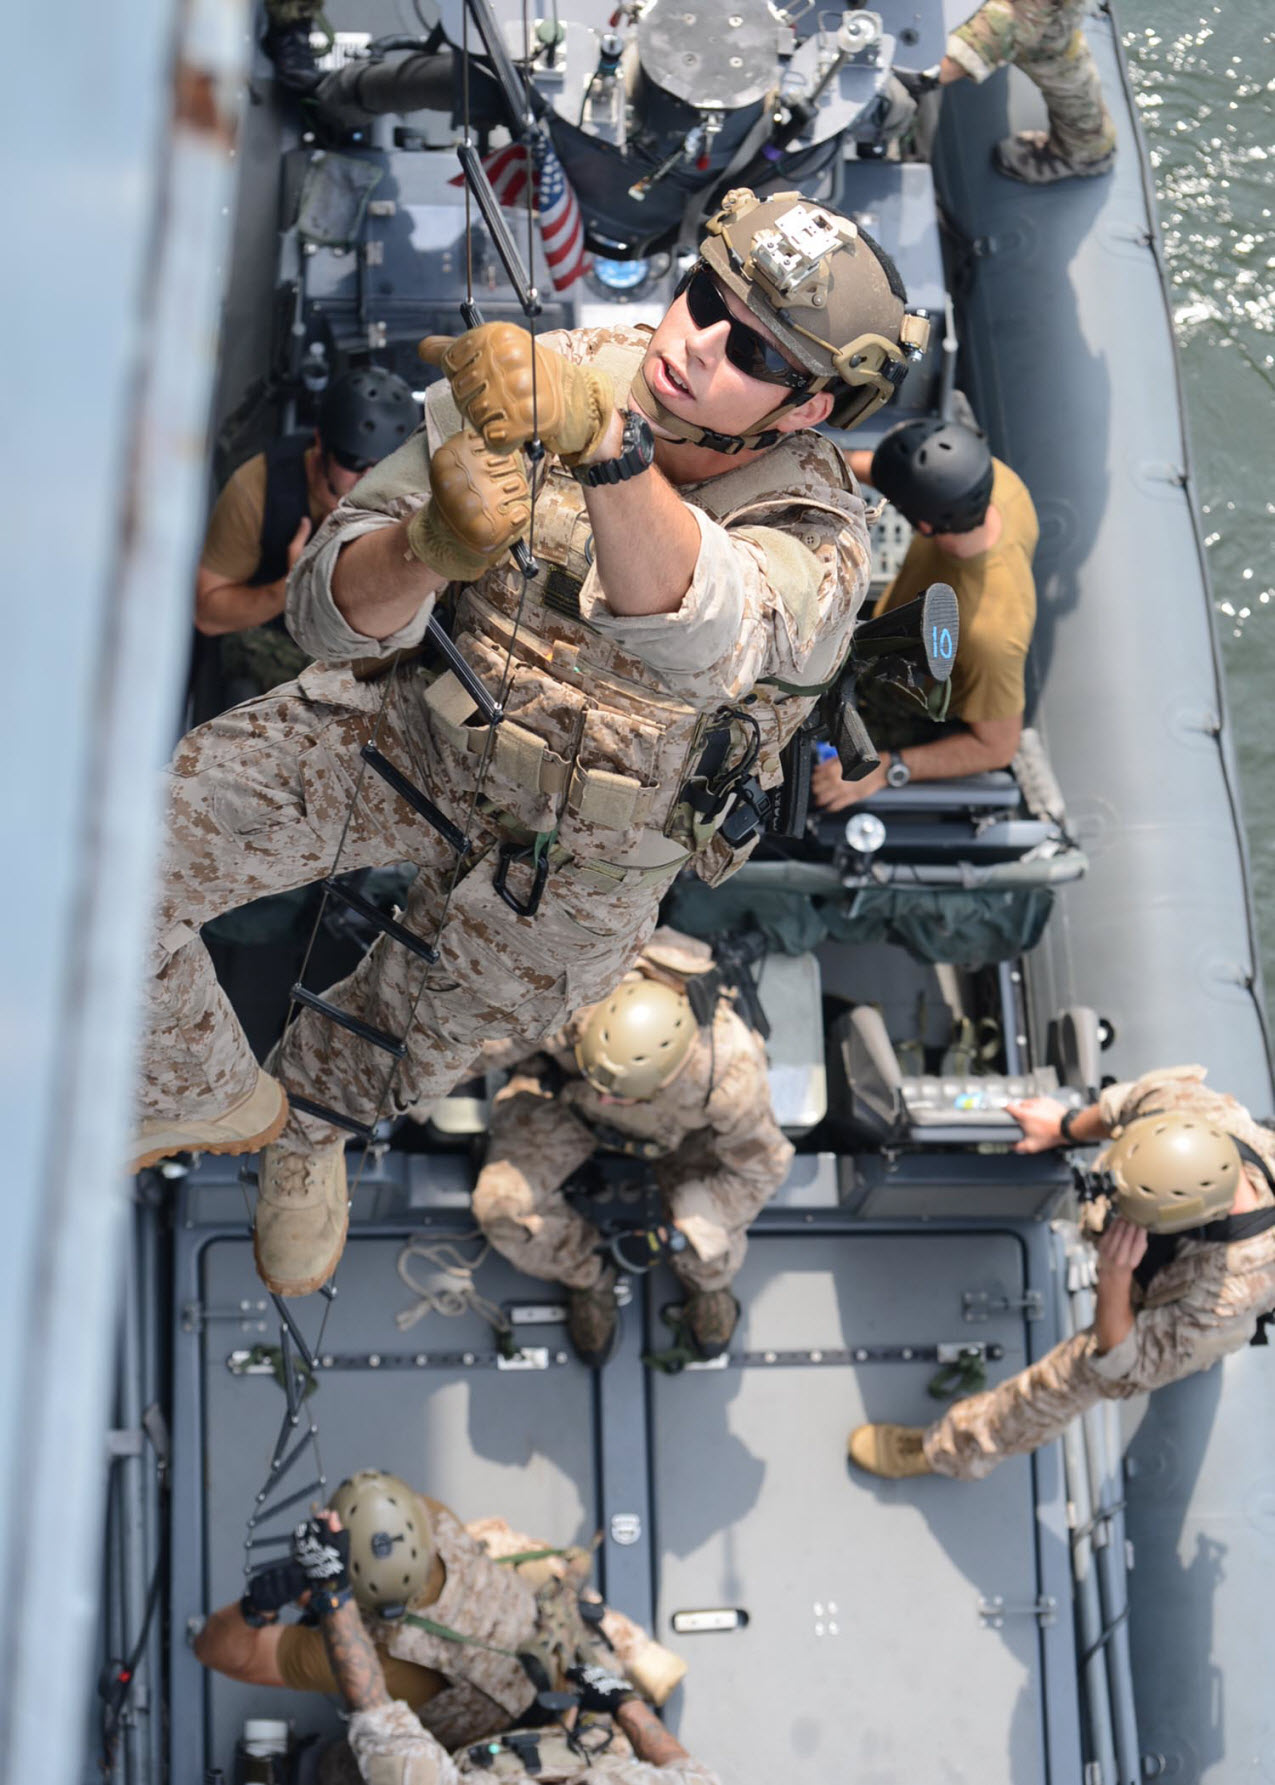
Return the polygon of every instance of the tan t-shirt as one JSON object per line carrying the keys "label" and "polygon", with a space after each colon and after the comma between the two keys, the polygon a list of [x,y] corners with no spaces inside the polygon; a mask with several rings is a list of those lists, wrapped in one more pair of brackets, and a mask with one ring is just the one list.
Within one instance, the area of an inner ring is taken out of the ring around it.
{"label": "tan t-shirt", "polygon": [[[275,1660],[285,1686],[293,1690],[335,1694],[340,1691],[327,1658],[322,1631],[314,1625],[292,1624],[281,1630]],[[418,1710],[447,1686],[447,1678],[433,1669],[394,1657],[379,1642],[376,1646],[390,1696]],[[435,1575],[414,1606],[422,1611],[440,1596],[446,1577],[440,1560],[435,1557]],[[433,1513],[442,1504],[423,1494],[420,1498]]]}
{"label": "tan t-shirt", "polygon": [[[221,491],[208,522],[200,562],[202,568],[236,583],[247,583],[256,572],[261,557],[261,532],[265,509],[267,482],[266,456],[262,452],[249,459],[234,472]],[[310,496],[310,518],[316,530],[325,516],[311,491]]]}
{"label": "tan t-shirt", "polygon": [[1035,621],[1036,597],[1031,563],[1039,532],[1037,516],[1025,484],[1007,465],[995,459],[991,500],[1002,520],[1002,534],[995,547],[973,558],[959,559],[942,550],[932,539],[916,534],[897,575],[877,604],[877,614],[902,606],[935,582],[948,582],[956,593],[961,634],[951,680],[950,714],[966,722],[1012,719],[1022,714],[1026,705],[1024,669]]}

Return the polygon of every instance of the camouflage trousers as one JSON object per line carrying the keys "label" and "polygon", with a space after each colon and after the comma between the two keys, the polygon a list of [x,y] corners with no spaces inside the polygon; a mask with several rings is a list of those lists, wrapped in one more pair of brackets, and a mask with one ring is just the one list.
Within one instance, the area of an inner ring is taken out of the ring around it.
{"label": "camouflage trousers", "polygon": [[[598,1149],[592,1129],[554,1098],[534,1090],[510,1087],[498,1098],[491,1125],[488,1152],[473,1193],[474,1217],[494,1248],[527,1275],[577,1288],[592,1287],[604,1269],[598,1229],[568,1201],[562,1186]],[[711,1260],[703,1260],[689,1247],[670,1260],[672,1270],[687,1287],[704,1291],[727,1287],[740,1269],[747,1248],[746,1222],[719,1207],[714,1211],[728,1231],[728,1249]]]}
{"label": "camouflage trousers", "polygon": [[[315,882],[328,873],[344,834],[339,871],[409,862],[419,865],[402,920],[407,929],[432,942],[445,904],[448,912],[432,965],[384,935],[350,976],[325,994],[329,1002],[406,1045],[389,1095],[392,1055],[311,1010],[302,1008],[271,1063],[287,1089],[364,1123],[444,1094],[464,1075],[486,1041],[509,1036],[533,1042],[560,1026],[573,1009],[605,994],[621,977],[654,926],[662,884],[600,884],[585,862],[567,861],[550,873],[538,914],[519,917],[498,897],[492,878],[501,836],[493,818],[471,825],[473,850],[459,876],[454,849],[360,760],[360,749],[376,731],[379,748],[459,823],[465,816],[432,777],[423,720],[415,719],[410,674],[377,723],[381,687],[359,683],[349,672],[316,666],[296,682],[237,707],[193,731],[180,744],[170,770],[167,845],[154,930],[140,1104],[143,1116],[214,1118],[251,1090],[258,1067],[199,936],[200,925],[251,900]],[[280,1144],[301,1151],[339,1139],[344,1131],[294,1111]],[[510,872],[510,891],[527,899],[520,867]]]}
{"label": "camouflage trousers", "polygon": [[998,1463],[1011,1456],[1029,1453],[1058,1437],[1072,1421],[1104,1399],[1124,1399],[1142,1391],[1136,1382],[1105,1377],[1092,1367],[1093,1335],[1089,1329],[1061,1342],[1037,1362],[992,1389],[956,1402],[941,1419],[927,1429],[923,1440],[926,1457],[935,1473],[960,1479],[982,1480]]}
{"label": "camouflage trousers", "polygon": [[1085,10],[1082,0],[984,0],[984,4],[951,35],[947,52],[977,81],[1009,61],[1019,68],[1039,87],[1047,106],[1051,138],[1065,158],[1080,163],[1101,159],[1116,146],[1115,126],[1105,104],[1095,60],[1079,25]]}

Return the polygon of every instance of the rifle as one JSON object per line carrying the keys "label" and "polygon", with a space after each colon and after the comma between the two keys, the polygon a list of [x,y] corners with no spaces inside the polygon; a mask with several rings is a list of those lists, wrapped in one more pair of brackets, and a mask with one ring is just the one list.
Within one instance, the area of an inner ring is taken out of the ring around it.
{"label": "rifle", "polygon": [[959,615],[955,592],[948,583],[934,583],[914,600],[857,627],[838,685],[826,702],[825,724],[847,779],[862,780],[880,765],[876,749],[853,701],[861,683],[888,689],[894,696],[936,722],[945,716],[950,679],[959,641]]}
{"label": "rifle", "polygon": [[781,757],[785,777],[776,799],[772,834],[793,838],[804,835],[808,809],[810,781],[817,743],[827,738],[834,745],[845,777],[858,782],[879,767],[879,756],[854,700],[860,686],[882,689],[936,723],[946,715],[949,683],[959,641],[959,613],[953,588],[936,582],[910,603],[858,625],[845,662],[806,721],[791,738]]}

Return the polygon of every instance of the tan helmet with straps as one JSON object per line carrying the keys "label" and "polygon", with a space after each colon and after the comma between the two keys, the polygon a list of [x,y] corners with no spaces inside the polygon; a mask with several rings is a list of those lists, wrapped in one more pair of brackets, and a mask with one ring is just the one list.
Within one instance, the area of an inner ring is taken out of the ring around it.
{"label": "tan helmet with straps", "polygon": [[399,1477],[374,1469],[362,1469],[341,1482],[329,1503],[350,1535],[350,1585],[360,1608],[381,1618],[399,1617],[429,1580],[435,1549],[429,1513],[419,1496]]}
{"label": "tan helmet with straps", "polygon": [[1239,1182],[1242,1161],[1233,1139],[1223,1128],[1185,1111],[1168,1111],[1139,1117],[1126,1125],[1098,1163],[1112,1180],[1116,1211],[1122,1218],[1158,1233],[1173,1233],[1204,1224],[1229,1214]]}
{"label": "tan helmet with straps", "polygon": [[831,387],[835,404],[828,420],[840,428],[855,427],[891,399],[929,342],[929,323],[923,314],[907,307],[906,293],[892,263],[853,221],[790,190],[758,200],[751,190],[741,187],[728,192],[719,211],[708,221],[700,255],[718,281],[748,306],[791,357],[815,375],[809,385],[761,417],[747,436],[723,436],[674,416],[653,395],[640,371],[632,386],[641,408],[674,437],[730,452],[772,444],[778,437],[773,425],[793,404]]}
{"label": "tan helmet with straps", "polygon": [[594,1088],[605,1095],[636,1101],[647,1101],[672,1082],[689,1057],[699,1032],[688,996],[670,985],[644,976],[627,979],[593,1009],[576,1044],[575,1053],[580,1071]]}

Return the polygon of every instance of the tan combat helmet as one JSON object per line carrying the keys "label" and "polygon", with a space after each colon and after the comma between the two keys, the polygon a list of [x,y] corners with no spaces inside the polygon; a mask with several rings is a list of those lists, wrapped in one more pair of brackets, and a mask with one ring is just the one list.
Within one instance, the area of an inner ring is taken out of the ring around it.
{"label": "tan combat helmet", "polygon": [[1240,1156],[1231,1136],[1222,1129],[1186,1112],[1167,1112],[1140,1117],[1129,1123],[1099,1161],[1113,1181],[1116,1212],[1123,1218],[1158,1233],[1176,1233],[1227,1215],[1236,1195],[1241,1167]]}
{"label": "tan combat helmet", "polygon": [[362,1469],[341,1482],[329,1503],[350,1535],[350,1578],[353,1595],[362,1609],[381,1618],[400,1617],[428,1581],[434,1557],[433,1535],[427,1508],[416,1493],[398,1477],[375,1469]]}
{"label": "tan combat helmet", "polygon": [[649,978],[626,980],[593,1010],[574,1049],[580,1070],[595,1090],[619,1098],[645,1102],[673,1081],[688,1058],[699,1033],[690,1002],[685,993]]}
{"label": "tan combat helmet", "polygon": [[[835,400],[829,421],[839,428],[853,428],[890,400],[928,344],[930,323],[922,314],[907,308],[906,293],[894,265],[854,222],[792,190],[759,200],[743,186],[728,192],[719,211],[708,221],[700,255],[717,280],[758,316],[792,358],[816,375],[810,384],[761,418],[747,437],[723,437],[676,418],[653,398],[641,373],[635,383],[639,402],[667,432],[724,451],[770,444],[777,436],[768,432],[787,408],[830,386]],[[736,444],[719,447],[718,442],[730,438]]]}

